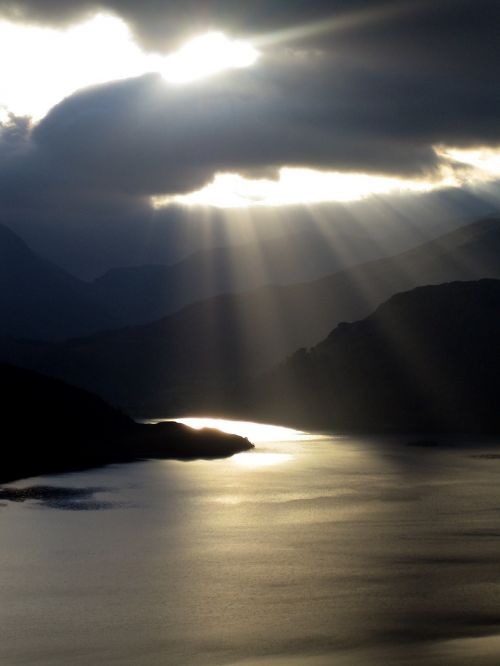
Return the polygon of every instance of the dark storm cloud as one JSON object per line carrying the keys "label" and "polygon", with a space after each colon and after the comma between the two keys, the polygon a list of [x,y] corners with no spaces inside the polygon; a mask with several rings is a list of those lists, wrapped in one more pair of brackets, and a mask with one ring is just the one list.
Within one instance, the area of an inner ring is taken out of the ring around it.
{"label": "dark storm cloud", "polygon": [[[497,33],[500,5],[496,0],[396,0],[381,2],[362,0],[254,0],[242,3],[231,0],[169,0],[112,0],[64,2],[60,0],[0,2],[0,13],[50,24],[71,22],[99,7],[111,9],[128,20],[152,46],[159,28],[165,36],[182,34],[183,24],[229,27],[246,34],[267,34],[324,20],[332,31],[307,32],[302,40],[270,42],[260,68],[174,91],[152,77],[103,87],[74,96],[50,113],[35,132],[34,140],[54,162],[65,160],[64,179],[83,179],[89,185],[142,192],[185,191],[202,184],[216,169],[263,169],[286,164],[414,174],[432,168],[436,161],[431,146],[436,143],[473,144],[498,142],[500,41]],[[353,17],[343,29],[342,18]],[[339,21],[328,22],[333,14]]]}
{"label": "dark storm cloud", "polygon": [[249,0],[245,2],[236,2],[232,0],[138,0],[74,0],[70,3],[65,0],[30,0],[10,1],[0,1],[0,14],[12,19],[56,26],[68,25],[99,11],[109,11],[123,18],[130,24],[136,35],[145,46],[156,49],[163,49],[188,35],[216,28],[241,33],[269,32],[319,20],[328,17],[373,5],[373,0],[285,0]]}
{"label": "dark storm cloud", "polygon": [[429,173],[439,165],[433,144],[468,145],[500,143],[500,94],[493,66],[468,76],[467,71],[454,78],[438,68],[402,73],[399,60],[383,68],[372,68],[364,61],[331,53],[302,51],[267,54],[257,67],[238,71],[186,86],[171,86],[154,74],[126,81],[111,83],[79,92],[55,107],[29,134],[27,120],[18,118],[3,129],[0,163],[0,201],[26,200],[27,196],[41,204],[100,200],[129,202],[134,197],[143,201],[151,194],[188,192],[203,185],[218,171],[254,172],[288,165],[406,175]]}
{"label": "dark storm cloud", "polygon": [[[0,14],[18,20],[58,26],[73,23],[99,10],[111,11],[127,21],[144,46],[156,50],[168,50],[172,45],[190,35],[214,28],[228,30],[241,35],[267,35],[332,19],[332,33],[306,31],[297,42],[303,45],[329,47],[342,51],[354,49],[362,53],[420,64],[423,57],[434,64],[445,63],[451,67],[466,66],[499,52],[496,24],[499,12],[497,0],[247,0],[239,3],[234,0],[107,0],[0,0]],[[357,17],[344,32],[335,30],[336,20],[342,20],[346,16]]]}
{"label": "dark storm cloud", "polygon": [[[281,77],[279,70],[271,77],[248,71],[237,75],[179,89],[168,86],[157,76],[148,76],[91,90],[74,96],[54,109],[33,131],[33,140],[40,152],[56,166],[60,164],[68,185],[73,182],[89,187],[149,194],[190,191],[208,181],[215,171],[243,171],[291,165],[398,173],[416,173],[432,167],[436,157],[427,142],[412,132],[406,137],[403,127],[396,130],[392,111],[381,98],[363,112],[360,99],[347,100],[342,86],[332,86],[330,94],[298,76]],[[372,112],[379,116],[374,123],[371,117]]]}
{"label": "dark storm cloud", "polygon": [[[53,172],[67,190],[95,188],[106,192],[124,191],[145,195],[162,192],[184,192],[204,184],[215,171],[270,169],[283,164],[405,174],[427,172],[437,164],[432,145],[442,143],[464,145],[500,143],[498,74],[500,47],[497,30],[500,2],[488,0],[417,0],[394,0],[379,3],[365,0],[295,1],[291,0],[213,1],[99,0],[67,3],[61,0],[0,2],[0,13],[50,24],[70,22],[100,7],[108,7],[127,19],[145,37],[154,41],[158,26],[178,35],[184,23],[232,27],[246,33],[270,34],[273,30],[307,25],[337,15],[332,32],[306,32],[306,39],[271,43],[259,67],[183,88],[171,88],[154,76],[104,86],[74,95],[51,112],[35,130],[33,137],[37,163],[45,177]],[[346,14],[357,18],[336,31]]]}
{"label": "dark storm cloud", "polygon": [[[49,0],[0,2],[0,15],[51,25],[67,25],[93,13],[98,8],[107,8],[124,17],[146,48],[169,50],[187,34],[217,28],[261,39],[264,54],[257,67],[226,74],[190,86],[172,87],[155,74],[81,91],[59,104],[31,131],[27,119],[14,119],[0,132],[0,214],[9,221],[51,219],[51,229],[67,227],[72,218],[83,230],[86,219],[94,219],[88,230],[89,246],[99,235],[99,224],[124,229],[148,215],[150,194],[187,192],[205,185],[216,171],[269,172],[284,165],[406,175],[429,174],[440,165],[432,147],[437,144],[467,146],[500,144],[499,38],[500,3],[495,0],[396,0],[380,3],[369,0],[302,0],[203,1],[104,0],[100,2]],[[317,30],[294,30],[319,21]],[[275,42],[269,36],[282,35]]]}
{"label": "dark storm cloud", "polygon": [[264,58],[258,67],[219,76],[196,84],[179,87],[168,85],[157,74],[105,85],[75,94],[52,110],[33,131],[33,142],[40,156],[51,163],[49,169],[59,170],[67,187],[81,187],[112,192],[125,192],[140,195],[186,192],[202,186],[218,171],[240,171],[270,169],[284,165],[408,175],[432,172],[438,163],[433,144],[467,145],[500,143],[500,95],[495,78],[469,76],[453,79],[437,71],[399,75],[398,67],[373,70],[348,59],[340,60],[328,53],[290,53]]}

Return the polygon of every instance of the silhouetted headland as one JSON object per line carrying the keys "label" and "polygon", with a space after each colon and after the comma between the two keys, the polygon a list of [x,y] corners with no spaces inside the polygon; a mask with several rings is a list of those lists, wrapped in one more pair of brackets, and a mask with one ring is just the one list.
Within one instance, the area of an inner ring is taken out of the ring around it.
{"label": "silhouetted headland", "polygon": [[224,457],[253,448],[248,439],[207,429],[197,431],[177,423],[167,422],[154,425],[139,424],[90,393],[68,385],[61,381],[6,364],[0,364],[0,384],[2,395],[2,457],[0,465],[0,482],[4,483],[21,478],[88,468],[102,465],[151,458],[171,458],[185,460],[200,458],[210,459]]}

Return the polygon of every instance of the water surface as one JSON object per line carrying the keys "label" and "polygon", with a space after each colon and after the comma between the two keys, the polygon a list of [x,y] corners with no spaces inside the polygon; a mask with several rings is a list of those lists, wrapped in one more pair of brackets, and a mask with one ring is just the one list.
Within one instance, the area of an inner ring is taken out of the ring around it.
{"label": "water surface", "polygon": [[0,663],[9,666],[133,665],[348,666],[423,664],[449,666],[498,665],[500,652],[500,461],[495,450],[443,449],[406,447],[404,438],[387,441],[358,438],[313,437],[286,431],[258,431],[253,428],[256,449],[222,461],[152,461],[29,480],[5,486],[10,492],[0,499]]}

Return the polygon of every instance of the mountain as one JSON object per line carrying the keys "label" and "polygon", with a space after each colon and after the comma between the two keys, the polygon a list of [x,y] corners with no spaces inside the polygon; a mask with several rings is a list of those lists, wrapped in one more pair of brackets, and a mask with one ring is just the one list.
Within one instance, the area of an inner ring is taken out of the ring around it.
{"label": "mountain", "polygon": [[7,336],[43,339],[61,339],[77,335],[83,335],[110,327],[118,323],[103,306],[97,303],[87,284],[38,256],[16,235],[5,226],[0,225],[0,335]]}
{"label": "mountain", "polygon": [[373,242],[373,238],[363,226],[338,221],[329,230],[313,228],[307,231],[276,237],[267,237],[240,245],[224,246],[200,250],[171,266],[158,265],[115,268],[93,282],[84,282],[36,254],[27,244],[5,226],[0,226],[0,335],[43,340],[55,340],[87,335],[97,331],[150,322],[172,313],[192,302],[224,293],[234,293],[270,283],[278,284],[304,281],[382,254],[392,248],[416,242],[417,233],[404,234],[398,230],[392,235],[390,244]]}
{"label": "mountain", "polygon": [[341,324],[322,342],[309,351],[301,350],[253,384],[247,394],[247,410],[254,416],[309,427],[343,430],[469,433],[500,433],[500,280],[482,280],[477,282],[459,282],[420,288],[393,296],[366,319],[350,324]]}
{"label": "mountain", "polygon": [[397,256],[366,263],[313,282],[288,286],[268,286],[244,294],[220,296],[193,304],[152,324],[126,328],[55,344],[34,344],[2,340],[0,344],[0,358],[58,376],[91,390],[137,414],[178,414],[185,411],[212,409],[228,386],[237,385],[243,377],[256,376],[301,347],[310,347],[325,337],[340,322],[358,320],[367,316],[380,304],[396,293],[427,284],[486,278],[500,278],[500,220],[496,218],[480,221]]}
{"label": "mountain", "polygon": [[336,222],[329,231],[313,227],[309,230],[238,245],[228,245],[200,250],[172,265],[149,265],[114,268],[95,280],[92,285],[94,297],[124,325],[132,325],[154,321],[191,303],[221,294],[246,291],[268,284],[281,285],[308,281],[400,250],[418,242],[418,234],[394,233],[390,241],[384,237],[382,243],[380,228],[377,235],[351,220],[350,224]]}
{"label": "mountain", "polygon": [[0,387],[2,395],[0,482],[3,483],[25,477],[91,467],[110,463],[130,461],[141,458],[177,458],[186,459],[198,457],[210,458],[221,457],[252,448],[246,439],[209,430],[195,431],[176,423],[149,425],[139,424],[106,404],[100,398],[60,381],[9,365],[0,364]]}

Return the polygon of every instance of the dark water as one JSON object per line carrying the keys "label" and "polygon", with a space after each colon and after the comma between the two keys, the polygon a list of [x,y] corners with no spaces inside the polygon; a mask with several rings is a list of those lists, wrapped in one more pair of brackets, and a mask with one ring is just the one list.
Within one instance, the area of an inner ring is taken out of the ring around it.
{"label": "dark water", "polygon": [[0,665],[9,666],[131,665],[352,666],[424,664],[449,666],[496,665],[500,664],[500,460],[492,451],[446,450],[406,447],[403,442],[376,442],[365,439],[292,439],[280,432],[281,441],[259,442],[257,450],[224,461],[184,463],[167,461],[115,466],[90,472],[33,479],[12,485],[0,497]]}

